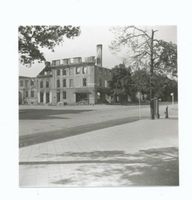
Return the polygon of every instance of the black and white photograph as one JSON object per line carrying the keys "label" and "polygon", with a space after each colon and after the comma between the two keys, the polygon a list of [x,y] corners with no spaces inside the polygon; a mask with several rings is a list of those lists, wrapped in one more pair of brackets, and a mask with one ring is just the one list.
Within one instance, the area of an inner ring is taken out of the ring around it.
{"label": "black and white photograph", "polygon": [[1,67],[0,130],[1,136],[0,143],[1,162],[0,169],[0,199],[39,200],[117,200],[168,200],[172,199],[177,200],[190,198],[191,194],[192,164],[191,154],[192,150],[192,125],[191,121],[192,99],[191,87],[192,83],[192,49],[191,2],[187,0],[183,1],[168,0],[112,0],[108,1],[100,0],[35,0],[31,1],[17,0],[0,1],[0,17],[1,21],[0,42]]}
{"label": "black and white photograph", "polygon": [[19,25],[18,33],[19,75],[18,79],[19,129],[19,187],[118,187],[141,186],[179,186],[178,125],[178,81],[177,58],[177,26],[173,25],[138,26],[134,25],[115,26],[29,25]]}

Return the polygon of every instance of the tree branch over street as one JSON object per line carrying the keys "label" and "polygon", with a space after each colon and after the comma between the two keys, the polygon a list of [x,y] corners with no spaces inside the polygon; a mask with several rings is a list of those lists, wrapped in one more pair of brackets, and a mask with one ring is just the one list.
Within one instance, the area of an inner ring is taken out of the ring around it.
{"label": "tree branch over street", "polygon": [[80,27],[66,26],[19,26],[18,31],[19,32],[18,45],[19,50],[20,62],[23,64],[31,64],[35,61],[41,62],[46,60],[42,51],[41,50],[42,48],[46,48],[52,51],[54,51],[54,47],[64,42],[64,38],[73,38],[79,35],[80,33]]}

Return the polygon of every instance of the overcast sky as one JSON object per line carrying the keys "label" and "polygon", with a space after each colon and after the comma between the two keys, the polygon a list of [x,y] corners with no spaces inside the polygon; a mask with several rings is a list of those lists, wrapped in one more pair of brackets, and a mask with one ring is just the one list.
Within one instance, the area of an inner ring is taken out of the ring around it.
{"label": "overcast sky", "polygon": [[[46,49],[43,51],[46,59],[49,61],[56,59],[60,59],[74,57],[79,57],[96,56],[96,44],[103,44],[103,67],[111,68],[116,65],[122,62],[122,58],[112,54],[108,47],[113,39],[114,37],[113,33],[109,29],[111,28],[107,26],[92,26],[94,27],[88,26],[81,26],[81,35],[73,39],[65,39],[64,44],[56,47],[54,53]],[[157,39],[162,39],[166,41],[172,41],[173,43],[177,43],[177,33],[176,26],[155,26],[154,29],[159,31],[154,34]],[[19,75],[28,76],[35,76],[44,68],[44,64],[35,64],[31,66],[33,67],[28,68],[24,66],[19,66]]]}

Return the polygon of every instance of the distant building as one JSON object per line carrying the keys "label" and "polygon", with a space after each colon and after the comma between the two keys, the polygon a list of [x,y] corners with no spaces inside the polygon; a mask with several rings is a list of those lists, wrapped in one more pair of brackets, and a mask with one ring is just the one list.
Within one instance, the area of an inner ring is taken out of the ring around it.
{"label": "distant building", "polygon": [[[88,104],[105,103],[110,102],[109,88],[108,83],[112,77],[111,70],[106,68],[102,67],[102,45],[97,45],[97,54],[96,58],[93,56],[82,59],[81,57],[69,58],[64,59],[60,60],[53,60],[51,64],[46,66],[38,75],[36,78],[22,77],[19,78],[20,82],[19,93],[22,97],[20,103],[32,104],[50,104],[54,105],[61,104]],[[22,81],[28,81],[34,80],[34,86],[28,85],[22,85]],[[30,91],[34,91],[35,94],[32,96],[28,94],[34,94]]]}
{"label": "distant building", "polygon": [[31,77],[19,76],[19,104],[37,104],[37,79],[35,77]]}

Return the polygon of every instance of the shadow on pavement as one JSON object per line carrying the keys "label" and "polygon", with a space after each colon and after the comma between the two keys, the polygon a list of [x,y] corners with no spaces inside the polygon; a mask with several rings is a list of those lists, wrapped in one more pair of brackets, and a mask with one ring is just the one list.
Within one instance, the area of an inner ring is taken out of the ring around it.
{"label": "shadow on pavement", "polygon": [[39,120],[39,119],[43,120],[50,119],[69,119],[62,116],[53,116],[55,115],[72,114],[78,114],[82,112],[86,112],[91,111],[93,110],[61,110],[45,109],[22,109],[24,110],[19,110],[19,120]]}
{"label": "shadow on pavement", "polygon": [[[169,147],[167,148],[163,148],[143,150],[133,154],[127,154],[123,151],[98,151],[92,152],[72,153],[68,152],[64,154],[60,154],[56,156],[68,156],[78,158],[75,163],[83,163],[83,165],[80,165],[76,171],[71,174],[66,178],[57,180],[51,183],[67,186],[89,186],[93,180],[93,182],[99,182],[101,187],[108,179],[108,184],[104,186],[113,186],[113,182],[117,182],[117,186],[179,186],[179,173],[178,150],[176,147]],[[64,163],[67,164],[67,161]]]}
{"label": "shadow on pavement", "polygon": [[19,137],[19,147],[21,148],[27,146],[45,142],[54,140],[62,138],[70,137],[88,132],[105,128],[123,124],[128,123],[130,123],[138,120],[138,117],[127,117],[129,118],[118,119],[105,121],[96,123],[92,123],[84,125],[77,126],[69,128],[67,128],[59,130],[50,131],[39,133],[27,135],[23,135]]}

